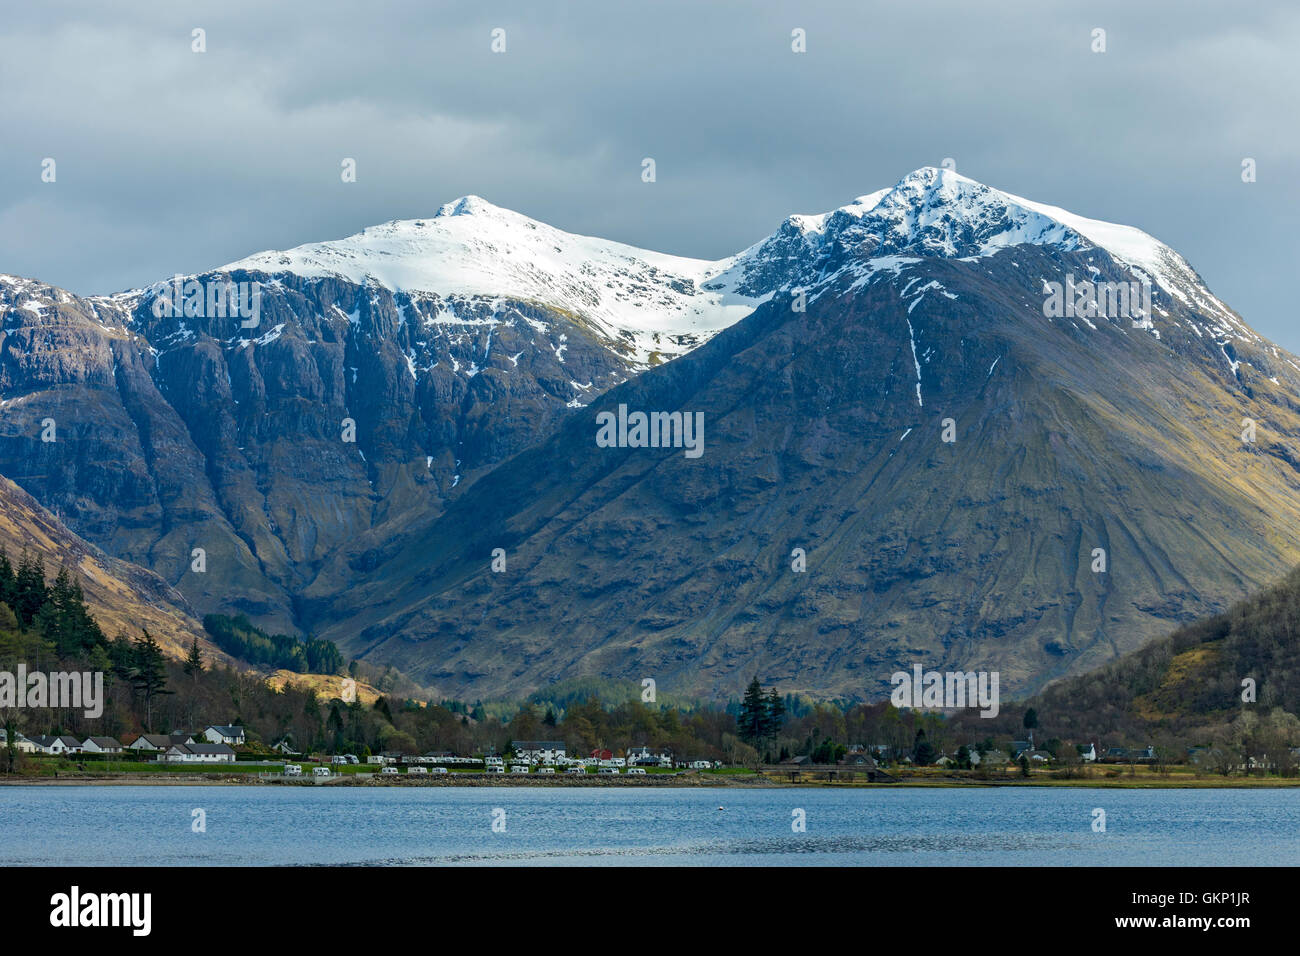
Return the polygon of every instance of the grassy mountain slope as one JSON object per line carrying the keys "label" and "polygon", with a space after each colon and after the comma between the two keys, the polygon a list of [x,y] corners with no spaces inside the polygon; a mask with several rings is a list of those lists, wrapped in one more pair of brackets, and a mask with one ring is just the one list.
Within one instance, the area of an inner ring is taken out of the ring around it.
{"label": "grassy mountain slope", "polygon": [[48,580],[64,564],[79,577],[88,607],[105,634],[111,638],[123,633],[134,640],[146,627],[168,656],[181,660],[197,636],[206,660],[230,662],[230,658],[211,645],[182,596],[154,573],[104,554],[100,549],[74,535],[24,491],[6,478],[0,478],[0,544],[15,561],[24,548],[44,560]]}

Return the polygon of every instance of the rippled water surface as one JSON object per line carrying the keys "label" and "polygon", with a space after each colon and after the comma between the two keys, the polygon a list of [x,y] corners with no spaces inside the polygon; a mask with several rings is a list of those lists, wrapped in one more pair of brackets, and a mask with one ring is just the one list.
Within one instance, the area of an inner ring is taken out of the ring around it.
{"label": "rippled water surface", "polygon": [[[424,788],[28,786],[0,788],[0,865],[348,864],[371,865],[497,864],[656,865],[1292,865],[1300,863],[1300,790],[906,789],[832,790],[824,789]],[[1092,830],[1095,808],[1106,811],[1106,832]],[[206,833],[192,832],[195,808],[204,810]],[[793,833],[794,810],[804,811],[807,832]],[[505,832],[494,832],[492,824],[498,810],[504,811]]]}

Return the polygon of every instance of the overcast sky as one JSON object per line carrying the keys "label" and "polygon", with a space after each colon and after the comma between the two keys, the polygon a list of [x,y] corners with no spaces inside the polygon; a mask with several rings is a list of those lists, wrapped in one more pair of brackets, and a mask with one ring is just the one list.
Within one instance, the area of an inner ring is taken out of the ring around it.
{"label": "overcast sky", "polygon": [[[964,176],[1090,217],[1137,225],[1184,253],[1216,293],[1263,333],[1300,352],[1300,323],[1288,289],[1297,272],[1296,210],[1300,207],[1300,5],[1282,2],[969,2],[741,2],[674,0],[434,4],[410,2],[113,2],[8,5],[0,40],[0,271],[35,277],[83,294],[117,291],[171,275],[213,268],[257,251],[344,236],[385,220],[427,216],[447,201],[470,192],[569,231],[599,235],[665,252],[720,259],[764,237],[792,212],[824,212],[950,156]],[[357,182],[340,181],[342,158],[357,159]],[[641,160],[657,162],[657,183],[641,182]],[[190,52],[195,27],[206,30],[207,53]],[[1241,182],[1245,157],[1257,160],[1257,183]],[[794,28],[806,30],[807,53],[790,51]],[[491,30],[505,29],[506,53],[491,52]],[[1106,29],[1106,53],[1093,53],[1092,30]],[[56,182],[40,181],[45,157],[56,160]]]}

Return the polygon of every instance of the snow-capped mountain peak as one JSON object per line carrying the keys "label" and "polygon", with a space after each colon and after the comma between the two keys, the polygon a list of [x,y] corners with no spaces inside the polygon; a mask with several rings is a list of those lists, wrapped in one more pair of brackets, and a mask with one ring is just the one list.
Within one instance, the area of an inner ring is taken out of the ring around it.
{"label": "snow-capped mountain peak", "polygon": [[862,279],[881,269],[896,270],[901,262],[935,257],[977,259],[1023,243],[1072,251],[1102,250],[1183,303],[1240,325],[1227,307],[1211,294],[1195,270],[1174,250],[1138,228],[1088,218],[995,189],[945,168],[922,167],[901,178],[894,186],[865,195],[844,206],[823,214],[789,216],[777,232],[736,256],[730,273],[724,276],[737,290],[752,294],[798,285],[807,286],[830,279],[843,269]]}
{"label": "snow-capped mountain peak", "polygon": [[510,298],[541,303],[577,315],[612,339],[633,344],[636,363],[647,364],[653,356],[670,357],[687,350],[750,313],[764,296],[739,294],[717,278],[732,266],[733,259],[711,261],[662,254],[603,239],[567,233],[469,194],[440,207],[432,218],[392,221],[340,240],[305,245],[282,252],[263,252],[227,265],[220,271],[289,272],[307,278],[339,277],[358,284],[376,283],[394,291],[469,298]]}
{"label": "snow-capped mountain peak", "polygon": [[534,301],[575,315],[612,340],[632,344],[634,363],[643,365],[686,352],[745,316],[778,290],[810,286],[847,267],[860,277],[908,258],[980,258],[1023,243],[1076,251],[1100,248],[1185,304],[1236,321],[1181,255],[1138,228],[1091,219],[995,189],[947,169],[922,166],[893,184],[826,213],[789,216],[775,233],[732,257],[706,261],[655,252],[608,240],[568,233],[470,194],[443,204],[431,218],[388,222],[343,239],[260,253],[227,265],[222,271],[289,272],[307,278],[339,277],[359,284],[376,283],[391,290],[453,298],[511,298]]}

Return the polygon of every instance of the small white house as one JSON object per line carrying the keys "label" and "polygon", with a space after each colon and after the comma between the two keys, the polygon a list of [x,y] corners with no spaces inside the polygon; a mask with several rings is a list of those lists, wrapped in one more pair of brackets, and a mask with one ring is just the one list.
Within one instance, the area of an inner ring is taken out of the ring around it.
{"label": "small white house", "polygon": [[244,728],[231,725],[213,725],[206,728],[203,735],[210,744],[223,744],[231,747],[244,745],[246,741]]}
{"label": "small white house", "polygon": [[181,744],[172,745],[159,759],[172,763],[219,763],[224,762],[231,763],[235,762],[235,751],[226,744]]}
{"label": "small white house", "polygon": [[124,746],[113,737],[89,737],[81,745],[83,752],[87,753],[108,754],[121,754]]}
{"label": "small white house", "polygon": [[30,739],[38,752],[54,755],[73,754],[81,751],[81,742],[74,737],[65,735],[63,736],[35,736]]}
{"label": "small white house", "polygon": [[1081,761],[1086,762],[1095,762],[1097,758],[1095,743],[1089,743],[1086,749],[1081,749],[1079,753]]}
{"label": "small white house", "polygon": [[[14,737],[13,745],[19,752],[28,753],[37,753],[39,749],[35,743],[20,733],[15,732]],[[0,746],[9,746],[7,731],[0,729]]]}

